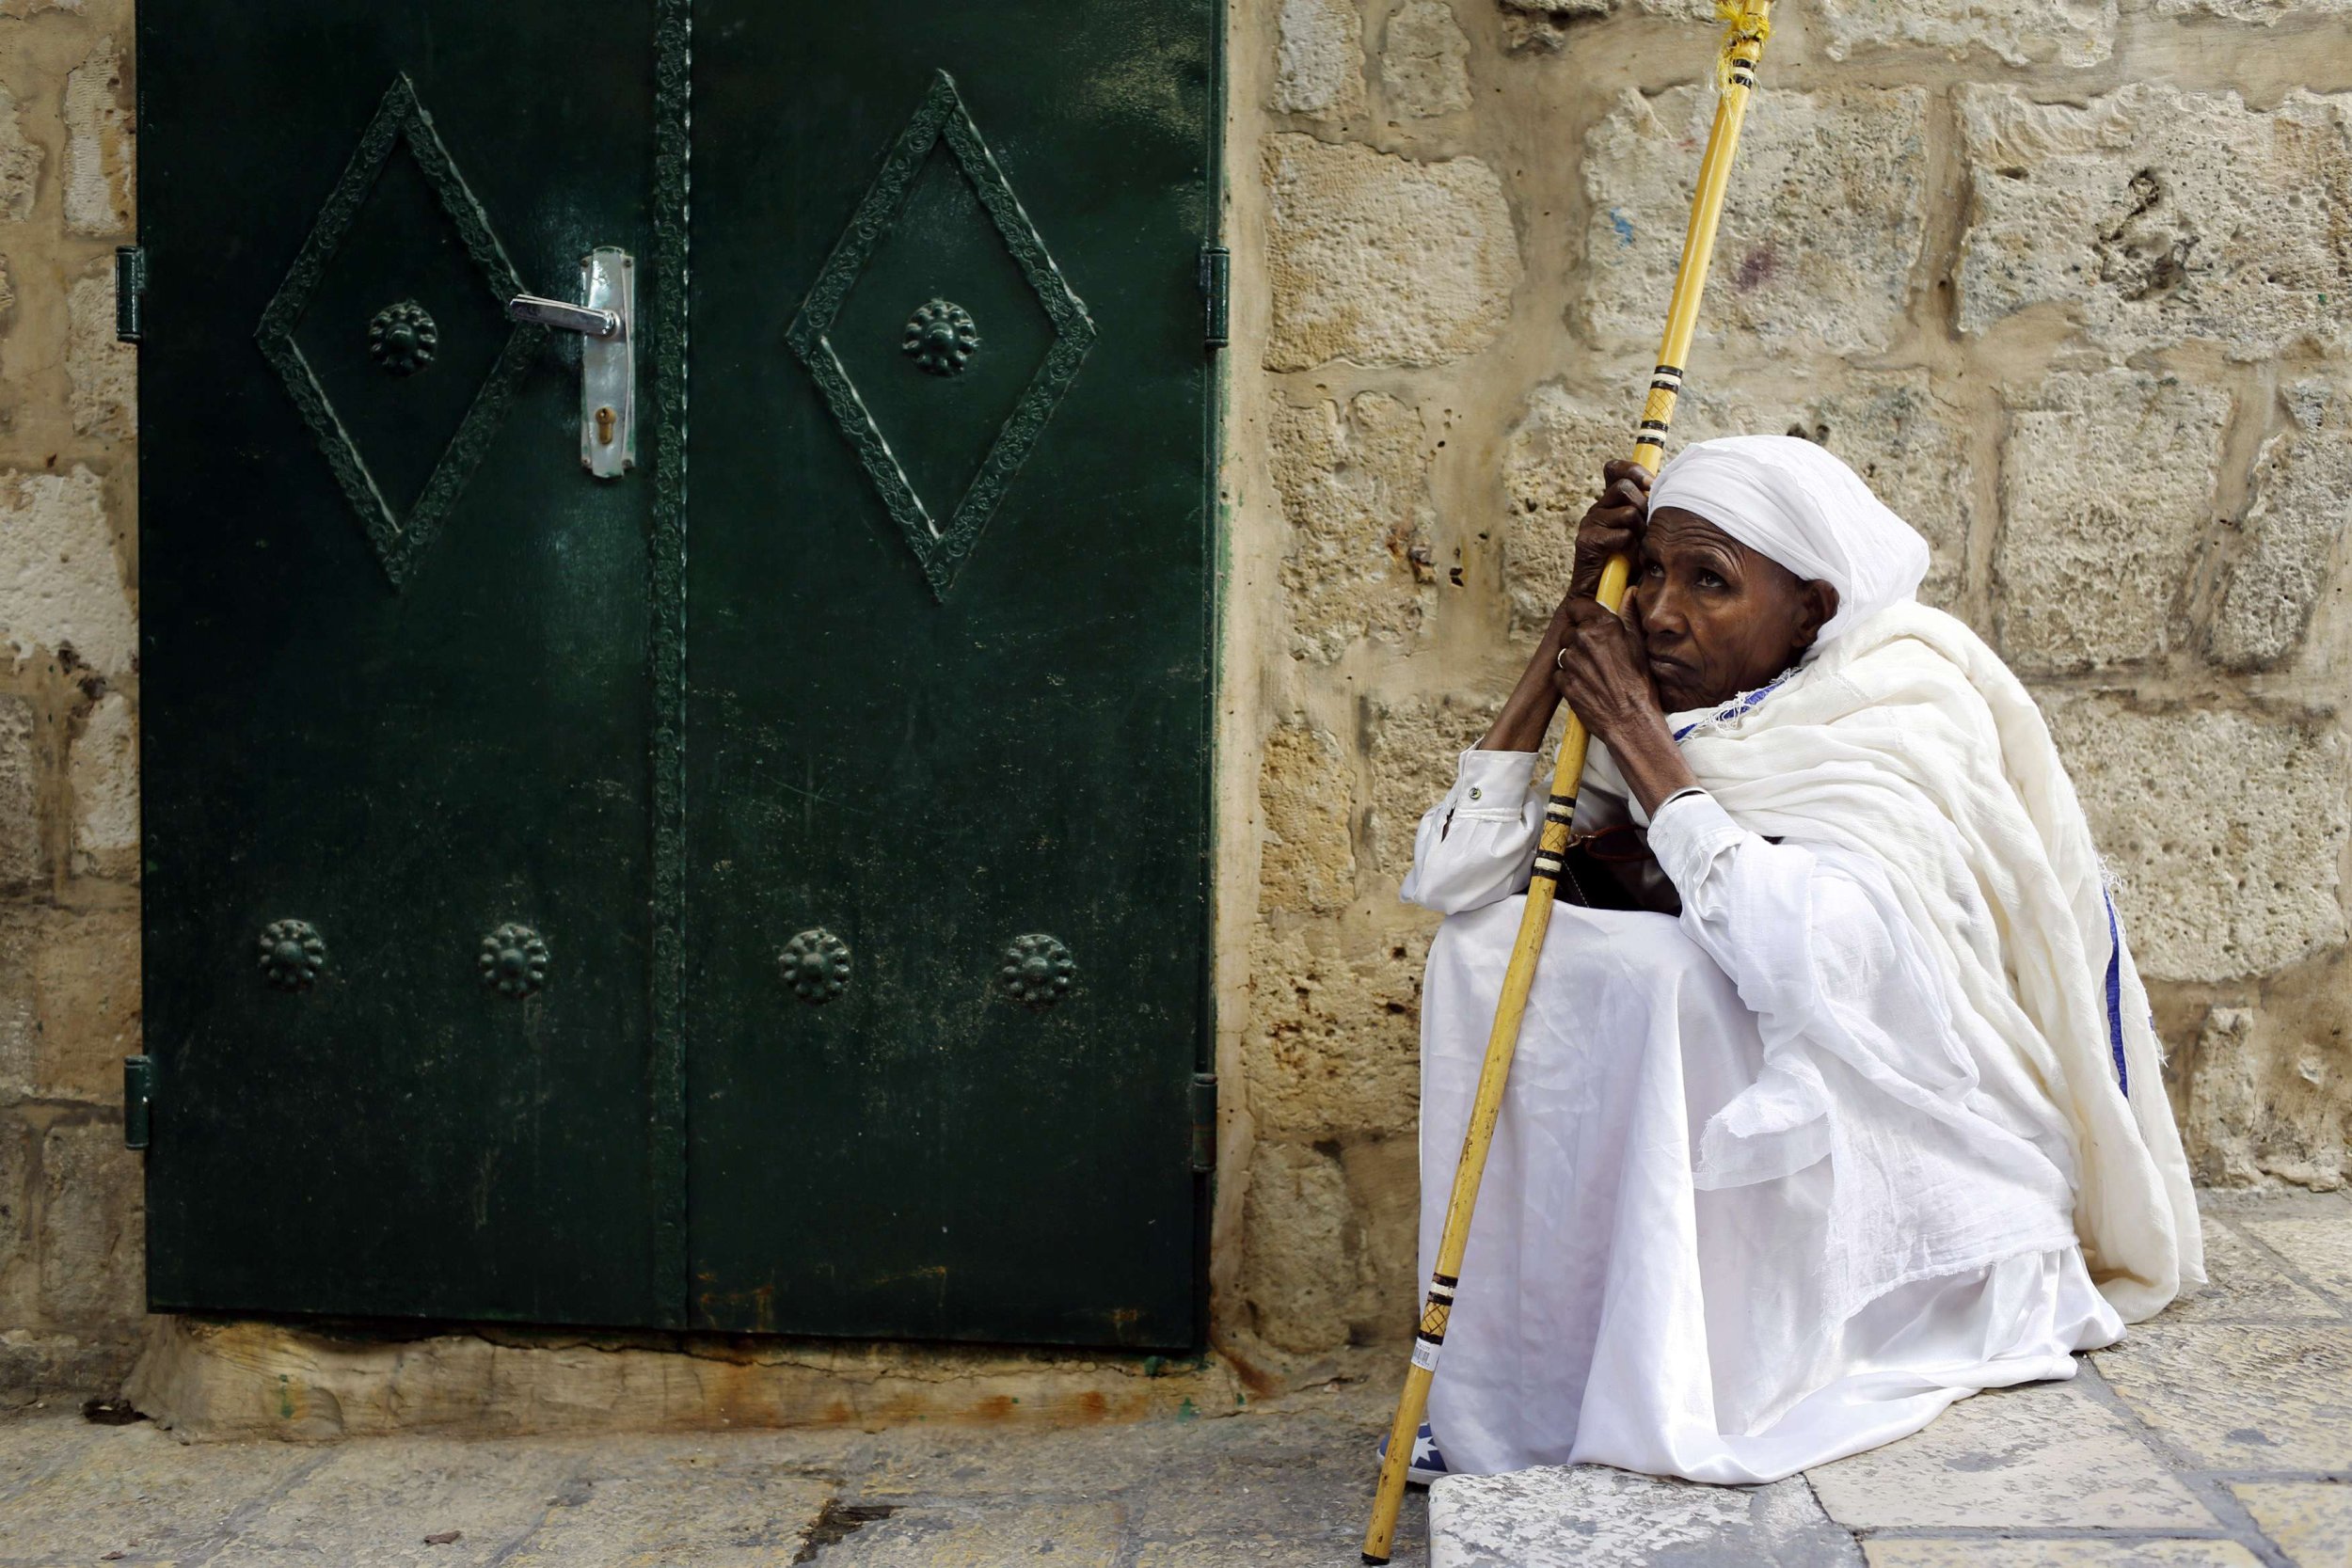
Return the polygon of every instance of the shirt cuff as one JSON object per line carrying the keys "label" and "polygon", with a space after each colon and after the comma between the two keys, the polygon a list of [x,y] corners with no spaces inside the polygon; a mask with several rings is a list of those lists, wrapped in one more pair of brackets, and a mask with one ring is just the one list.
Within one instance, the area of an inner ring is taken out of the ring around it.
{"label": "shirt cuff", "polygon": [[1473,748],[1459,753],[1456,782],[1449,799],[1449,808],[1460,816],[1518,821],[1525,807],[1538,752],[1483,751]]}
{"label": "shirt cuff", "polygon": [[1646,844],[1661,867],[1688,901],[1719,854],[1741,841],[1748,835],[1709,795],[1702,791],[1685,794],[1662,804],[1649,825]]}

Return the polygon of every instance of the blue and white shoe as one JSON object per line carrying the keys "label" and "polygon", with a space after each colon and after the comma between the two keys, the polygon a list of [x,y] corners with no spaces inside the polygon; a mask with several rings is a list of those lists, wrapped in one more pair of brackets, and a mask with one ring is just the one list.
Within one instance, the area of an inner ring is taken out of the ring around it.
{"label": "blue and white shoe", "polygon": [[[1451,1473],[1435,1442],[1430,1423],[1422,1422],[1417,1433],[1407,1476],[1407,1484],[1424,1486]],[[1378,1447],[1378,1457],[1384,1463],[1388,1452],[1388,1440],[1384,1436]]]}

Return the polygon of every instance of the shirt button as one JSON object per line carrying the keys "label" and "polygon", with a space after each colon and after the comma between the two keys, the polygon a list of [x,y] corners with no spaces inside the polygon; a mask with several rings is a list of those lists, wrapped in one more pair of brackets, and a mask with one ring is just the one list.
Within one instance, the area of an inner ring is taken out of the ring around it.
{"label": "shirt button", "polygon": [[1470,790],[1470,799],[1476,800],[1482,799],[1483,792],[1480,787],[1474,786]]}

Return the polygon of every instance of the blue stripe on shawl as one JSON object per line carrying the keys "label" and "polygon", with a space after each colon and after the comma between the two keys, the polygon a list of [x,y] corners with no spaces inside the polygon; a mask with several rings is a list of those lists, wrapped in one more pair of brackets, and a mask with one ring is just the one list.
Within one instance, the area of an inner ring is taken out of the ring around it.
{"label": "blue stripe on shawl", "polygon": [[1673,733],[1672,738],[1677,745],[1705,724],[1727,722],[1741,717],[1752,710],[1787,680],[1793,672],[1786,672],[1767,684],[1734,700],[1702,720],[1692,721]]}
{"label": "blue stripe on shawl", "polygon": [[2121,966],[2122,949],[2119,924],[2111,895],[2104,894],[2110,934],[2110,955],[2106,973],[2106,993],[2113,1059],[2120,1088],[2128,1099],[2128,1076],[2125,1058],[2121,1007],[2122,1004]]}

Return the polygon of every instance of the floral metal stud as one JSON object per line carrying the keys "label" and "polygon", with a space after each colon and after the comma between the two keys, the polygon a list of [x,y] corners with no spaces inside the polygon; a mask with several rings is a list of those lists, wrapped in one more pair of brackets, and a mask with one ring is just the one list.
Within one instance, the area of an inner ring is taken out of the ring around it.
{"label": "floral metal stud", "polygon": [[941,376],[960,374],[981,342],[973,317],[961,306],[936,297],[918,308],[905,327],[901,349],[923,372]]}
{"label": "floral metal stud", "polygon": [[369,351],[375,363],[389,374],[403,376],[412,374],[432,361],[437,347],[437,326],[427,310],[414,300],[403,300],[384,308],[373,317],[368,327]]}
{"label": "floral metal stud", "polygon": [[1066,945],[1051,935],[1037,933],[1019,936],[1008,946],[1000,964],[999,984],[1007,995],[1027,1006],[1039,1008],[1048,1007],[1062,998],[1071,988],[1076,966]]}
{"label": "floral metal stud", "polygon": [[549,955],[547,943],[535,929],[525,925],[510,923],[501,926],[483,939],[477,961],[484,983],[506,996],[518,999],[537,992],[545,983]]}
{"label": "floral metal stud", "polygon": [[787,942],[779,956],[779,969],[785,980],[803,1001],[820,1006],[839,996],[847,989],[851,974],[851,955],[848,944],[831,931],[819,927],[800,931]]}
{"label": "floral metal stud", "polygon": [[259,967],[269,985],[289,991],[310,990],[326,960],[326,948],[317,930],[304,920],[281,919],[266,925],[259,939]]}

